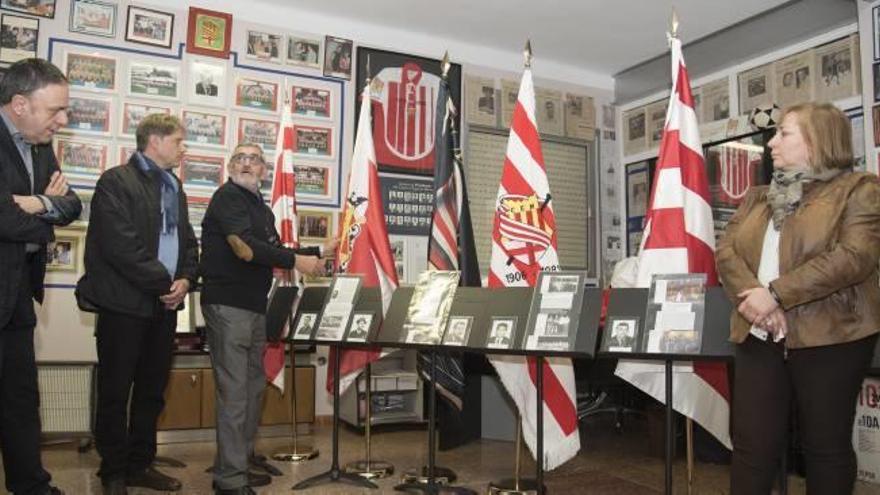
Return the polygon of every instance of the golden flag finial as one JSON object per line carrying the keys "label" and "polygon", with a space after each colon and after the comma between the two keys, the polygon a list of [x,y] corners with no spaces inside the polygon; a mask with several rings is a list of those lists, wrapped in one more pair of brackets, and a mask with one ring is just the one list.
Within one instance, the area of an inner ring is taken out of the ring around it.
{"label": "golden flag finial", "polygon": [[529,69],[531,65],[532,55],[532,51],[530,39],[526,43],[523,53],[524,57],[524,67]]}
{"label": "golden flag finial", "polygon": [[445,80],[447,78],[449,69],[451,68],[451,64],[449,60],[449,55],[448,50],[445,53],[443,58],[441,62],[441,70],[442,76]]}
{"label": "golden flag finial", "polygon": [[672,9],[670,24],[670,36],[674,38],[678,38],[678,33],[679,21],[677,11],[674,6]]}

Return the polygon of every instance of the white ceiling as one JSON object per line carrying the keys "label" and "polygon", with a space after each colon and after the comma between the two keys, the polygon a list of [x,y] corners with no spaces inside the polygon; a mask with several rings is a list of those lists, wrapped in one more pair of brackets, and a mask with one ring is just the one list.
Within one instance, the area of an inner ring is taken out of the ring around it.
{"label": "white ceiling", "polygon": [[[681,22],[680,37],[685,44],[764,12],[791,0],[440,0],[295,0],[295,8],[328,17],[342,18],[352,22],[360,22],[483,46],[507,52],[520,51],[526,38],[531,38],[536,56],[579,69],[609,76],[666,52],[665,32],[668,28],[671,9],[675,5]],[[262,3],[290,6],[289,0],[258,0]]]}

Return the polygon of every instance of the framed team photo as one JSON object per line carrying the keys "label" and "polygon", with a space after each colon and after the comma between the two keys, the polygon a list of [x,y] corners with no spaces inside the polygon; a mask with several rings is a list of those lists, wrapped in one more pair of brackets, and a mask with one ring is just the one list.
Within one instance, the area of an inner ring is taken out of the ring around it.
{"label": "framed team photo", "polygon": [[182,119],[184,127],[186,131],[186,141],[193,144],[212,146],[226,147],[227,141],[227,119],[226,115],[190,110],[184,110],[182,113]]}
{"label": "framed team photo", "polygon": [[179,86],[180,74],[179,67],[175,66],[142,61],[132,61],[129,65],[128,93],[132,96],[171,99],[177,99],[179,94]]}
{"label": "framed team photo", "polygon": [[330,118],[332,114],[331,111],[331,91],[327,89],[299,86],[292,86],[291,93],[293,97],[291,103],[292,106],[291,111],[294,115],[306,117],[319,118]]}
{"label": "framed team photo", "polygon": [[23,59],[36,57],[39,34],[39,20],[10,14],[2,14],[0,21],[0,62],[11,64]]}
{"label": "framed team photo", "polygon": [[57,138],[56,143],[56,155],[60,169],[67,175],[73,177],[87,178],[95,180],[106,169],[109,151],[109,145],[103,142],[83,140],[72,138]]}
{"label": "framed team photo", "polygon": [[125,164],[129,161],[131,157],[136,151],[136,146],[133,144],[119,144],[117,152],[117,161],[115,165]]}
{"label": "framed team photo", "polygon": [[269,62],[280,63],[283,38],[281,35],[257,31],[247,30],[247,39],[246,54],[248,58]]}
{"label": "framed team photo", "polygon": [[239,143],[247,142],[259,145],[264,153],[274,153],[276,146],[277,135],[279,130],[279,122],[271,120],[242,116],[239,116],[237,126],[237,138]]}
{"label": "framed team photo", "polygon": [[171,48],[173,38],[174,14],[130,5],[128,9],[125,38],[126,41],[166,48]]}
{"label": "framed team photo", "polygon": [[328,127],[294,124],[294,150],[296,153],[315,157],[328,158],[333,156],[332,138],[333,130]]}
{"label": "framed team photo", "polygon": [[189,63],[189,73],[185,91],[187,101],[191,104],[225,107],[227,98],[227,65],[225,61],[217,61],[201,58],[192,58]]}
{"label": "framed team photo", "polygon": [[71,95],[69,99],[68,116],[68,122],[64,129],[70,132],[109,135],[111,132],[111,113],[112,99],[104,97],[77,96]]}
{"label": "framed team photo", "polygon": [[220,58],[228,59],[230,52],[233,17],[231,14],[190,6],[188,16],[188,24],[186,48],[187,52]]}
{"label": "framed team photo", "polygon": [[104,37],[115,37],[116,33],[117,15],[117,4],[98,0],[72,0],[70,15],[70,21],[69,28],[71,32],[76,32]]}
{"label": "framed team photo", "polygon": [[298,196],[314,196],[318,198],[329,198],[330,194],[330,179],[331,173],[329,167],[317,165],[305,164],[294,164],[294,168],[296,183],[296,192]]}
{"label": "framed team photo", "polygon": [[240,107],[255,110],[274,112],[278,111],[279,91],[279,84],[274,82],[249,78],[237,78],[235,86],[235,104]]}
{"label": "framed team photo", "polygon": [[143,118],[150,114],[159,113],[170,115],[172,112],[172,108],[167,106],[145,103],[130,102],[126,101],[123,105],[122,109],[120,133],[125,136],[135,137],[137,127]]}
{"label": "framed team photo", "polygon": [[186,187],[191,186],[200,189],[207,189],[212,190],[217,188],[223,183],[224,177],[224,168],[225,158],[221,155],[202,153],[186,153],[182,160],[180,171],[181,179]]}
{"label": "framed team photo", "polygon": [[41,17],[50,18],[55,18],[56,0],[0,0],[0,8],[8,10]]}
{"label": "framed team photo", "polygon": [[299,235],[301,239],[309,239],[314,241],[328,240],[333,231],[333,212],[329,211],[305,210],[298,210],[299,230]]}
{"label": "framed team photo", "polygon": [[56,236],[55,240],[47,244],[47,257],[46,270],[52,272],[77,272],[77,267],[80,248],[80,237],[75,235],[62,235],[60,234]]}
{"label": "framed team photo", "polygon": [[351,80],[352,70],[353,44],[352,40],[330,36],[326,36],[325,41],[324,66],[323,72],[325,76],[339,78],[347,80]]}
{"label": "framed team photo", "polygon": [[72,89],[78,89],[107,92],[115,92],[117,88],[117,58],[108,56],[71,52],[66,52],[63,66],[68,82]]}
{"label": "framed team photo", "polygon": [[322,40],[290,35],[287,39],[287,50],[286,61],[288,64],[315,69],[320,69],[323,58],[322,47]]}

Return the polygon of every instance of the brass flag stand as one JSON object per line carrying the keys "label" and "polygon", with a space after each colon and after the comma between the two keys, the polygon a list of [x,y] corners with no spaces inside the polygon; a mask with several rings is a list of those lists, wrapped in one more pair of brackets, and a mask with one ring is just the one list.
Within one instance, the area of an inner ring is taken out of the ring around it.
{"label": "brass flag stand", "polygon": [[345,468],[345,472],[352,474],[356,474],[367,479],[375,479],[384,478],[393,474],[394,470],[394,466],[389,462],[372,460],[371,453],[372,395],[372,363],[367,363],[364,374],[365,382],[365,416],[364,420],[365,424],[365,459],[349,463]]}

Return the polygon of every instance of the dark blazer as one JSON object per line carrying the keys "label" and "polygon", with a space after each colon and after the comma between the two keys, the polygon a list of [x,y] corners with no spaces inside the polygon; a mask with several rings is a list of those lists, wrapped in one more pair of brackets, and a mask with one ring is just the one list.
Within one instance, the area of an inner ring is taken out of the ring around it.
{"label": "dark blazer", "polygon": [[32,193],[26,167],[5,123],[0,118],[0,275],[0,328],[4,327],[12,316],[24,270],[27,265],[25,259],[27,242],[41,245],[35,262],[30,264],[30,280],[35,300],[42,303],[46,256],[46,243],[54,239],[53,224],[66,225],[78,218],[82,207],[79,199],[71,188],[65,196],[47,197],[60,214],[59,218],[52,220],[26,213],[13,202],[12,195],[30,195],[43,192],[48,185],[51,175],[59,169],[51,144],[33,146],[34,189]]}
{"label": "dark blazer", "polygon": [[[165,267],[158,259],[159,233],[161,223],[159,179],[141,170],[136,163],[137,158],[134,154],[127,164],[109,169],[99,179],[92,199],[89,225],[86,238],[85,259],[85,273],[78,283],[76,293],[80,308],[87,311],[109,311],[144,318],[152,318],[162,306],[159,297],[168,293],[173,282]],[[194,289],[197,278],[198,245],[189,221],[186,196],[181,183],[177,180],[179,191],[178,258],[175,279],[187,278]]]}

